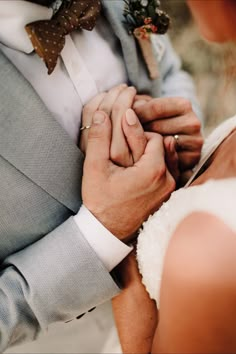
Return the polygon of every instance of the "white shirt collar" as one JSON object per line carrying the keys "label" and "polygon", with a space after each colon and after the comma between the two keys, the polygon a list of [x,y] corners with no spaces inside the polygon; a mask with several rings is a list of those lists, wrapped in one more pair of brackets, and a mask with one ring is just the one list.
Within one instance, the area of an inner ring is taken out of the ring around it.
{"label": "white shirt collar", "polygon": [[33,47],[25,29],[25,25],[32,22],[40,20],[50,20],[53,14],[53,10],[50,8],[26,1],[20,0],[0,0],[0,42],[7,46],[20,51],[27,53],[33,52]]}

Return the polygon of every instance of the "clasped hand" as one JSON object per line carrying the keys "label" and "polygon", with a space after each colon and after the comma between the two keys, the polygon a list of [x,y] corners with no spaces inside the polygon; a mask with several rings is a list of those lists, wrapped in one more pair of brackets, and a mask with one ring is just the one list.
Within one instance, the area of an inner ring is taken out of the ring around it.
{"label": "clasped hand", "polygon": [[[178,155],[173,147],[173,138],[166,139],[156,132],[145,132],[137,116],[131,107],[136,106],[136,111],[142,111],[141,107],[151,104],[151,100],[145,98],[144,104],[135,104],[136,90],[125,85],[120,85],[105,93],[99,94],[85,106],[83,113],[83,125],[91,125],[91,129],[82,131],[80,147],[86,153],[82,186],[83,203],[104,226],[120,239],[126,241],[130,240],[143,222],[151,214],[158,209],[163,202],[168,199],[171,193],[175,188],[175,178],[178,174]],[[166,160],[172,167],[172,174],[166,165]],[[144,111],[141,116],[146,117]],[[165,147],[169,153],[165,153]]]}

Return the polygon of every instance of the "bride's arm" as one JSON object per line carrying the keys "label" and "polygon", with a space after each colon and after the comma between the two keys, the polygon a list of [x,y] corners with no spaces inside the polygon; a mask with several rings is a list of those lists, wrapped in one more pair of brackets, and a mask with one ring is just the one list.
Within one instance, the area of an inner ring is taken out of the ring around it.
{"label": "bride's arm", "polygon": [[138,270],[135,254],[133,251],[116,269],[121,285],[123,289],[121,293],[112,300],[113,311],[120,341],[123,353],[150,353],[154,335],[157,324],[157,310],[155,302],[151,300],[141,281],[141,276]]}

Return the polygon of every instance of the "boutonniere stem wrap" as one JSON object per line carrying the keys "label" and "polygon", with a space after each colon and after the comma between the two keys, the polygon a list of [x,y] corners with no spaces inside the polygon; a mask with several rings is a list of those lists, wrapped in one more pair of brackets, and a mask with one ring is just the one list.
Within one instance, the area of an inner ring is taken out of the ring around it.
{"label": "boutonniere stem wrap", "polygon": [[151,79],[155,79],[159,76],[158,70],[157,61],[154,55],[151,40],[151,35],[156,34],[165,34],[167,31],[169,26],[170,20],[169,16],[165,12],[160,9],[160,0],[124,0],[125,5],[124,10],[124,15],[128,29],[129,33],[134,35],[139,45],[149,72],[149,74]]}

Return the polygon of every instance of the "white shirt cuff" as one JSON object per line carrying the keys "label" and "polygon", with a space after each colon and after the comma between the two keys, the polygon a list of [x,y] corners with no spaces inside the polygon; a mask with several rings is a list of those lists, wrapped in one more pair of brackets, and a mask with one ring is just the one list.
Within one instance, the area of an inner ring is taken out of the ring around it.
{"label": "white shirt cuff", "polygon": [[133,248],[125,244],[117,238],[99,222],[89,210],[88,210],[83,204],[78,213],[74,217],[75,221],[83,235],[90,245],[94,250],[109,272],[115,267],[131,252]]}

